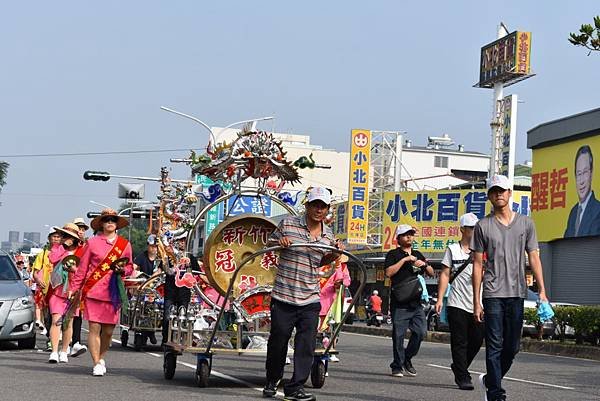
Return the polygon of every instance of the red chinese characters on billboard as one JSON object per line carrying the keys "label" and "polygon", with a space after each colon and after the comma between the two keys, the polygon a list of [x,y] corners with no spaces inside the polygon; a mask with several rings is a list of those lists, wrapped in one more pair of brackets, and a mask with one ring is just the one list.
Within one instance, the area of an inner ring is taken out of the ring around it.
{"label": "red chinese characters on billboard", "polygon": [[531,198],[531,211],[538,211],[566,207],[566,189],[568,182],[568,168],[563,168],[558,170],[554,169],[550,171],[543,171],[532,175]]}

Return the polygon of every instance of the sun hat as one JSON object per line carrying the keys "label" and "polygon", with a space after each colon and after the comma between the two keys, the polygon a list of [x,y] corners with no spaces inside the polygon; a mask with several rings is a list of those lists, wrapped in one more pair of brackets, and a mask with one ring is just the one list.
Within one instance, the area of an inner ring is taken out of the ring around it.
{"label": "sun hat", "polygon": [[81,226],[85,227],[86,230],[90,228],[88,224],[86,224],[84,219],[80,217],[74,219],[73,224],[78,225],[76,226]]}
{"label": "sun hat", "polygon": [[78,226],[73,223],[66,223],[62,228],[54,225],[53,229],[57,232],[61,234],[65,234],[72,237],[73,238],[79,240],[79,230]]}
{"label": "sun hat", "polygon": [[120,229],[129,225],[128,220],[122,216],[119,216],[114,209],[104,209],[99,216],[97,216],[91,221],[90,225],[93,230],[98,231],[102,231],[102,223],[105,218],[109,217],[113,217],[117,218],[117,229]]}

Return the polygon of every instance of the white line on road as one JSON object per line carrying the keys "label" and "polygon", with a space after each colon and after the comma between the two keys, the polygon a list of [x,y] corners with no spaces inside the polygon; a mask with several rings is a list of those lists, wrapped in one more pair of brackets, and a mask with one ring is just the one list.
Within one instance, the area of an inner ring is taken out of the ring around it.
{"label": "white line on road", "polygon": [[[568,390],[575,390],[575,388],[571,387],[557,385],[540,382],[526,380],[522,379],[507,377],[505,375],[504,379],[523,383],[532,384],[548,387],[563,389]],[[449,367],[433,364],[427,364],[427,366],[448,370],[452,369]],[[469,371],[478,375],[483,374],[483,372]]]}

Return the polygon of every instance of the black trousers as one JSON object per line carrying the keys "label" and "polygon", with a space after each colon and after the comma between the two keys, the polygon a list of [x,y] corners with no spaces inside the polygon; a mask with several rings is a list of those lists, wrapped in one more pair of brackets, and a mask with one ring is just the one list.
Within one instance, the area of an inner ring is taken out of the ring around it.
{"label": "black trousers", "polygon": [[314,356],[317,328],[321,306],[319,302],[301,306],[289,304],[272,299],[271,304],[271,330],[268,342],[266,366],[267,381],[278,381],[283,375],[289,340],[295,327],[296,331],[294,341],[294,370],[291,380],[284,385],[284,393],[288,395],[303,387],[311,372]]}
{"label": "black trousers", "polygon": [[71,346],[72,346],[76,343],[80,343],[81,345],[81,336],[82,318],[80,314],[79,316],[77,316],[73,317],[73,326],[72,339]]}
{"label": "black trousers", "polygon": [[451,349],[453,364],[452,369],[455,375],[458,380],[469,378],[468,368],[479,351],[483,342],[485,334],[485,328],[483,323],[479,323],[475,321],[473,314],[462,309],[454,307],[447,307],[447,315],[450,328],[451,338]]}

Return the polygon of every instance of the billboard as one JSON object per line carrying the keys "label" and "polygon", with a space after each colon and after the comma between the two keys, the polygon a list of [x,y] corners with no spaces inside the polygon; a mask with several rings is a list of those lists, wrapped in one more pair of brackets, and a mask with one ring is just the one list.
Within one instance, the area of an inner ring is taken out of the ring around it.
{"label": "billboard", "polygon": [[536,225],[539,241],[545,242],[560,238],[591,236],[600,235],[600,203],[595,196],[595,189],[600,189],[600,174],[594,172],[593,165],[594,156],[600,156],[600,130],[595,136],[543,148],[533,149],[532,192],[532,216]]}
{"label": "billboard", "polygon": [[346,221],[347,223],[346,211],[348,206],[347,202],[341,202],[334,205],[333,203],[331,207],[334,213],[334,220],[332,226],[332,228],[335,238],[345,240],[347,237]]}
{"label": "billboard", "polygon": [[371,158],[370,152],[371,148],[371,131],[365,130],[355,129],[351,131],[351,144],[349,178],[348,203],[348,207],[346,211],[347,219],[347,242],[350,244],[367,244],[369,190],[369,170]]}
{"label": "billboard", "polygon": [[513,174],[511,174],[514,168],[515,160],[516,133],[517,111],[517,106],[518,102],[517,95],[513,94],[505,97],[502,103],[502,114],[503,118],[500,169],[499,173],[511,179]]}
{"label": "billboard", "polygon": [[515,31],[502,38],[482,47],[480,59],[480,75],[478,86],[482,87],[491,88],[496,83],[509,83],[517,81],[530,74],[531,32]]}
{"label": "billboard", "polygon": [[[396,247],[395,229],[400,224],[408,224],[414,227],[416,232],[412,248],[429,253],[441,253],[445,251],[446,245],[460,241],[460,232],[459,217],[466,213],[475,213],[480,219],[491,212],[491,204],[487,199],[487,191],[482,189],[467,190],[408,191],[400,192],[384,192],[384,211],[382,232],[383,236],[382,251],[386,252]],[[513,191],[512,206],[513,210],[522,214],[529,215],[530,209],[530,193],[523,191]]]}

